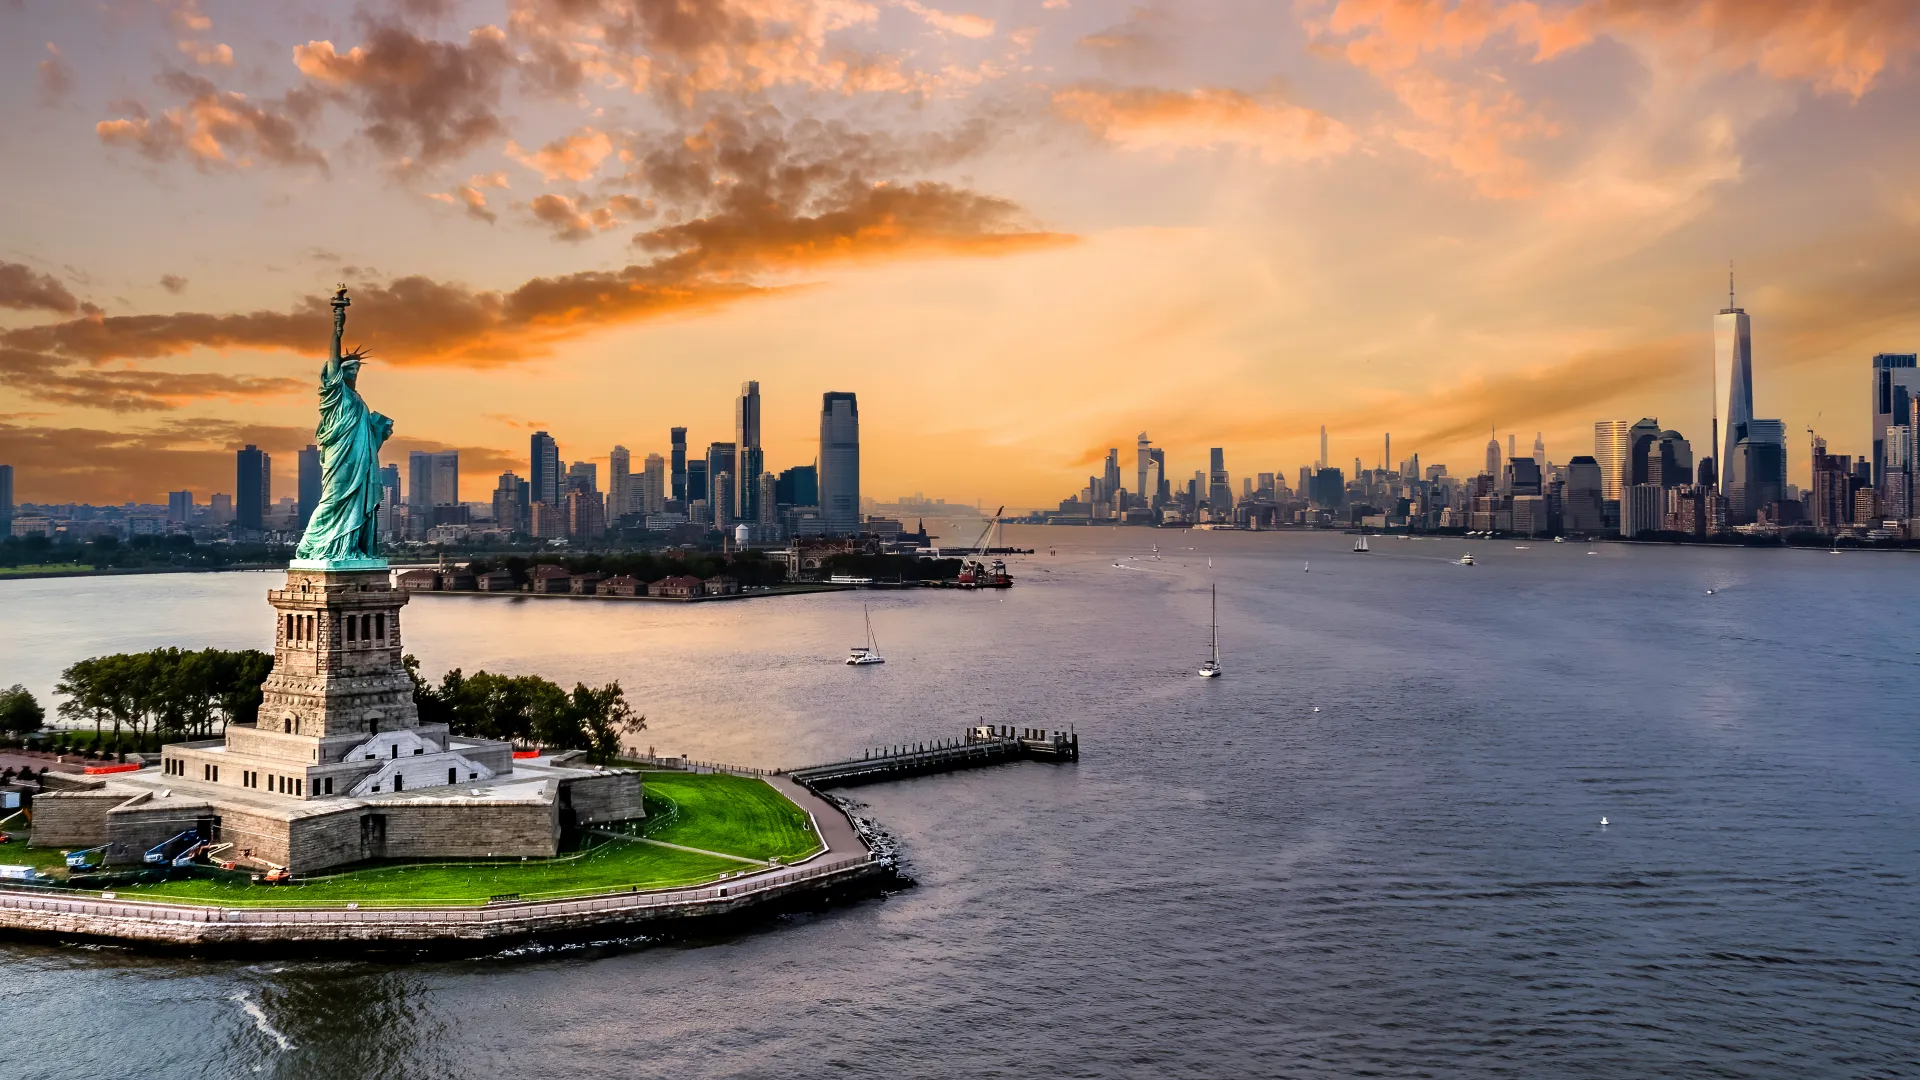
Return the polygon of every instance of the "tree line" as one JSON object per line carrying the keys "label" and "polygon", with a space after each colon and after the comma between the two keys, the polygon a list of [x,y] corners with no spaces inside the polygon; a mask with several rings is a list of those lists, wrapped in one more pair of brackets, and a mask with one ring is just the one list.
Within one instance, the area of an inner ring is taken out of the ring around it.
{"label": "tree line", "polygon": [[445,723],[454,734],[559,750],[584,750],[589,760],[603,765],[620,755],[623,736],[645,730],[645,717],[632,711],[617,680],[595,689],[579,682],[570,693],[554,682],[534,675],[506,676],[481,670],[466,676],[458,667],[445,673],[436,687],[421,676],[417,659],[409,654],[403,659],[414,684],[414,698],[422,723]]}
{"label": "tree line", "polygon": [[82,542],[63,536],[50,538],[42,536],[0,538],[0,567],[79,564],[101,569],[128,569],[166,567],[213,569],[237,565],[284,565],[289,553],[285,546],[260,544],[199,544],[186,534],[155,535],[142,534],[125,541],[114,535],[104,535]]}
{"label": "tree line", "polygon": [[204,738],[213,735],[216,725],[255,723],[262,698],[261,686],[271,669],[272,657],[258,650],[186,650],[170,646],[149,651],[88,658],[66,668],[55,688],[64,698],[57,710],[62,719],[74,725],[92,725],[97,740],[108,737],[118,746],[123,730],[139,745],[150,734],[166,739]]}

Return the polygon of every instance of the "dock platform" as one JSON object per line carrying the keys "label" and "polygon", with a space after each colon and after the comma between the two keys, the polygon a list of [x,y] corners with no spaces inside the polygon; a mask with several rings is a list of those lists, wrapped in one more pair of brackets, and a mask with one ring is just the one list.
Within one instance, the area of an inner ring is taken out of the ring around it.
{"label": "dock platform", "polygon": [[993,725],[970,727],[963,738],[871,749],[858,758],[788,770],[786,776],[813,788],[844,787],[1025,760],[1057,762],[1078,761],[1079,753],[1077,733]]}

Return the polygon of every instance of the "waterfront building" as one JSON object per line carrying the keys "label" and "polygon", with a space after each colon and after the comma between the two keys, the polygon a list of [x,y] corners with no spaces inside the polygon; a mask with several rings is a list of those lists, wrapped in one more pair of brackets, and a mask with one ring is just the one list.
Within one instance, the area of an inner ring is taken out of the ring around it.
{"label": "waterfront building", "polygon": [[1605,528],[1604,499],[1604,481],[1602,468],[1594,456],[1578,455],[1569,460],[1566,468],[1567,478],[1563,498],[1564,529],[1574,533],[1592,535],[1602,533]]}
{"label": "waterfront building", "polygon": [[639,512],[641,508],[631,469],[631,454],[624,446],[616,445],[609,454],[609,484],[607,506],[609,519],[615,519]]}
{"label": "waterfront building", "polygon": [[[185,523],[191,522],[194,512],[194,496],[191,490],[168,492],[168,520],[172,522]],[[0,513],[10,513],[10,509],[0,508]]]}
{"label": "waterfront building", "polygon": [[1630,479],[1630,473],[1624,469],[1630,452],[1630,432],[1634,424],[1624,420],[1596,421],[1593,459],[1598,463],[1601,473],[1603,502],[1617,502],[1620,497],[1620,487]]}
{"label": "waterfront building", "polygon": [[[1514,494],[1510,501],[1511,528],[1514,533],[1524,536],[1539,536],[1549,534],[1551,530],[1548,498],[1538,494]],[[1530,461],[1531,458],[1516,459]]]}
{"label": "waterfront building", "polygon": [[557,443],[545,430],[534,432],[530,440],[530,467],[529,480],[533,502],[557,506],[561,503],[562,483],[562,471]]}
{"label": "waterfront building", "polygon": [[1705,487],[1689,484],[1667,489],[1667,504],[1664,530],[1703,539],[1708,533],[1711,523],[1708,500],[1711,496]]}
{"label": "waterfront building", "polygon": [[235,524],[243,530],[260,531],[265,528],[265,512],[271,501],[271,456],[252,444],[247,444],[237,455],[236,478],[237,499]]}
{"label": "waterfront building", "polygon": [[304,530],[319,503],[321,491],[322,471],[321,455],[317,446],[310,444],[298,452],[297,493],[297,511],[299,527]]}
{"label": "waterfront building", "polygon": [[607,523],[602,496],[590,487],[574,487],[569,490],[566,505],[568,539],[578,543],[587,543],[600,539],[607,532]]}
{"label": "waterfront building", "polygon": [[736,458],[730,470],[736,479],[734,518],[739,521],[753,522],[758,519],[758,490],[757,479],[764,470],[764,454],[761,444],[761,397],[758,381],[747,381],[742,384],[741,392],[736,402]]}
{"label": "waterfront building", "polygon": [[769,472],[763,472],[758,478],[757,485],[759,489],[755,502],[758,513],[755,524],[769,529],[778,522],[777,477]]}
{"label": "waterfront building", "polygon": [[1811,470],[1811,486],[1807,512],[1817,531],[1832,532],[1849,524],[1852,518],[1853,494],[1851,459],[1849,455],[1832,455],[1827,453],[1825,440],[1817,437],[1814,442]]}
{"label": "waterfront building", "polygon": [[656,453],[649,453],[645,459],[643,476],[639,489],[639,512],[650,515],[655,515],[664,512],[668,492],[667,483],[666,459]]}
{"label": "waterfront building", "polygon": [[1644,483],[1624,486],[1620,506],[1620,535],[1625,539],[1660,531],[1664,525],[1666,502],[1664,490],[1658,484]]}
{"label": "waterfront building", "polygon": [[530,483],[509,471],[501,473],[492,498],[494,526],[498,530],[509,533],[531,533]]}
{"label": "waterfront building", "polygon": [[713,516],[712,523],[714,528],[725,533],[733,527],[735,502],[733,476],[730,472],[723,470],[712,476],[710,483],[710,504]]}
{"label": "waterfront building", "polygon": [[860,450],[857,396],[850,392],[826,392],[823,396],[819,450],[819,470],[820,504],[828,535],[849,535],[859,532],[861,510],[860,487]]}
{"label": "waterfront building", "polygon": [[671,477],[671,499],[684,504],[689,498],[687,491],[687,429],[683,427],[671,427],[670,433]]}
{"label": "waterfront building", "polygon": [[1914,424],[1895,424],[1887,427],[1882,436],[1883,464],[1881,490],[1883,509],[1889,518],[1905,521],[1912,516],[1913,506],[1912,498],[1915,454]]}

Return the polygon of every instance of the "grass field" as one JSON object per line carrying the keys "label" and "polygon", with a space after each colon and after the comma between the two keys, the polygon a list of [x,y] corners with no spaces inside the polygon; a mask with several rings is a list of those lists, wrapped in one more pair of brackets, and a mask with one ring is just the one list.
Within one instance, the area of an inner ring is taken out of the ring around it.
{"label": "grass field", "polygon": [[94,569],[91,565],[75,563],[73,564],[39,564],[10,567],[0,567],[0,577],[37,573],[90,571]]}
{"label": "grass field", "polygon": [[806,814],[782,794],[760,779],[719,774],[644,773],[644,785],[649,800],[672,804],[658,815],[651,806],[644,834],[653,840],[762,860],[777,858],[787,862],[813,853],[821,845]]}
{"label": "grass field", "polygon": [[[680,850],[638,840],[593,834],[589,850],[553,859],[427,862],[369,867],[282,886],[255,885],[247,881],[213,876],[117,887],[118,895],[232,906],[291,906],[353,902],[369,904],[419,903],[480,904],[495,896],[514,894],[533,900],[543,895],[668,888],[697,884],[753,867],[738,859],[790,861],[812,853],[821,845],[805,812],[761,780],[723,775],[648,773],[644,778],[649,819],[633,830],[638,837],[740,857],[732,859]],[[47,848],[18,849],[16,860],[0,847],[0,861],[28,862],[50,869],[63,866],[60,851]]]}

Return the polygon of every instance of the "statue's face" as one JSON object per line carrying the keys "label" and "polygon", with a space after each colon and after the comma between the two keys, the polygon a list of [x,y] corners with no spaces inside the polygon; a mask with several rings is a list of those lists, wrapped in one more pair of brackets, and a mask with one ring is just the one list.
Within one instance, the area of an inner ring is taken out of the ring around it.
{"label": "statue's face", "polygon": [[360,369],[360,363],[356,360],[348,360],[342,364],[342,372],[345,383],[350,387],[356,387],[358,373]]}

